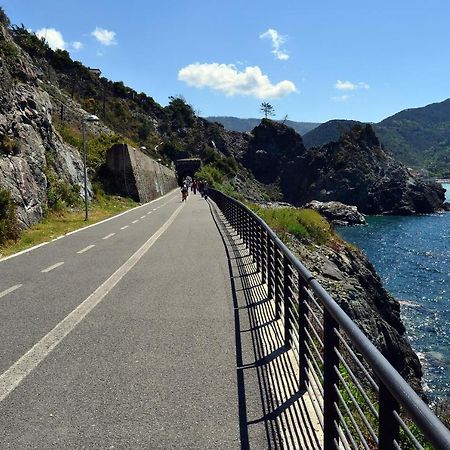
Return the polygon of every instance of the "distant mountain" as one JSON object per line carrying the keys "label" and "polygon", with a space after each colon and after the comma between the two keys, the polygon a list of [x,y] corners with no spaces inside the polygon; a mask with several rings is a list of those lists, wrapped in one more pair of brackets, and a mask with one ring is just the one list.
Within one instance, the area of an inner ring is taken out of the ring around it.
{"label": "distant mountain", "polygon": [[430,171],[435,176],[450,176],[450,98],[442,102],[434,103],[423,107],[404,110],[383,120],[374,127],[377,134],[384,147],[392,152],[394,156],[407,165],[417,168],[424,168]]}
{"label": "distant mountain", "polygon": [[[409,109],[405,110],[385,119],[377,124],[371,124],[384,148],[391,153],[400,161],[406,165],[418,169],[427,169],[431,175],[442,177],[450,177],[450,98],[442,102],[431,104],[424,107]],[[323,145],[332,141],[337,141],[354,125],[361,122],[347,120],[331,120],[315,128],[304,135],[303,140],[307,148]]]}
{"label": "distant mountain", "polygon": [[[246,119],[229,116],[211,116],[206,118],[207,120],[220,123],[228,130],[232,131],[247,132],[251,131],[257,126],[261,123],[261,119],[253,118],[248,118]],[[304,122],[298,122],[288,120],[284,121],[279,121],[292,128],[298,133],[303,136],[306,133],[320,125],[320,123]]]}
{"label": "distant mountain", "polygon": [[355,124],[362,124],[358,121],[339,119],[335,120],[331,120],[322,124],[303,135],[303,142],[306,148],[316,147],[321,146],[333,141],[339,141],[342,135],[346,134]]}

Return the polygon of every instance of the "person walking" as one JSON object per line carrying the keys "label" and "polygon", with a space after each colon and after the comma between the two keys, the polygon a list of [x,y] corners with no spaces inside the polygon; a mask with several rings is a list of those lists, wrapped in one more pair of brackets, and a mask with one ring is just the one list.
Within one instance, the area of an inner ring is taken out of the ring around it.
{"label": "person walking", "polygon": [[203,196],[205,199],[205,201],[208,197],[209,190],[208,183],[206,180],[204,180],[203,185]]}
{"label": "person walking", "polygon": [[182,188],[181,186],[181,191],[182,199],[181,197],[182,202],[187,200],[188,194],[188,187],[186,183],[183,183]]}

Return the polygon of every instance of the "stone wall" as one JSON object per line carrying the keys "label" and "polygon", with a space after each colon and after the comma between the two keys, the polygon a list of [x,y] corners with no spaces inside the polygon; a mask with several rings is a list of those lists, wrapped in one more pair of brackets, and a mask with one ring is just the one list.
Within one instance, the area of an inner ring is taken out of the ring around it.
{"label": "stone wall", "polygon": [[107,165],[110,172],[114,179],[114,185],[119,194],[130,196],[135,200],[144,203],[152,200],[165,194],[178,186],[177,182],[175,172],[163,165],[152,159],[140,151],[135,149],[127,144],[115,144],[107,153]]}

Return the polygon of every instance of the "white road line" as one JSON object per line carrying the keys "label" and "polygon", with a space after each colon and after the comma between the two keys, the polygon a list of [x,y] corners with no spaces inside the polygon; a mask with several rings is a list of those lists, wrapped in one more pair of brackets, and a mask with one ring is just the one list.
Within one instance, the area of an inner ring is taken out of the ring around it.
{"label": "white road line", "polygon": [[0,298],[1,298],[14,291],[22,286],[22,284],[17,284],[19,285],[15,285],[7,289],[2,292],[0,292]]}
{"label": "white road line", "polygon": [[92,244],[77,252],[77,254],[81,254],[89,250],[94,247],[96,246],[93,244]]}
{"label": "white road line", "polygon": [[152,211],[148,211],[150,212],[147,212],[147,216],[148,215],[152,213]]}
{"label": "white road line", "polygon": [[47,268],[42,270],[41,272],[44,273],[50,272],[52,270],[64,264],[64,262],[59,262]]}
{"label": "white road line", "polygon": [[140,219],[143,219],[147,216],[144,215],[140,217],[142,218]]}
{"label": "white road line", "polygon": [[49,241],[41,243],[29,248],[8,256],[0,258],[0,262],[2,262],[34,250],[38,248],[46,245],[51,242],[53,242],[62,238],[79,232],[95,226],[100,225],[108,221],[114,220],[114,219],[126,214],[137,209],[142,208],[149,205],[159,201],[173,194],[178,189],[174,189],[160,197],[159,197],[149,202],[130,209],[116,215],[108,218],[101,221],[78,229],[67,233],[63,235]]}
{"label": "white road line", "polygon": [[0,402],[4,400],[54,349],[104,298],[139,261],[173,222],[183,206],[184,205],[180,205],[163,225],[118,269],[75,309],[59,323],[45,336],[0,376]]}
{"label": "white road line", "polygon": [[132,221],[132,224],[134,224],[138,222],[140,220],[136,220]]}
{"label": "white road line", "polygon": [[115,235],[115,233],[111,233],[102,238],[104,240],[108,239],[113,236]]}
{"label": "white road line", "polygon": [[122,227],[119,229],[123,230],[129,227],[129,225],[127,225]]}

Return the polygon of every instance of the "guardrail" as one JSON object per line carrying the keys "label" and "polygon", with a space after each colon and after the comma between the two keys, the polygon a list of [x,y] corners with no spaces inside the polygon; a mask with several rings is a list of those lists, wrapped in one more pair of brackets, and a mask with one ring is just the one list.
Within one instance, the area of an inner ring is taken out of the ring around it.
{"label": "guardrail", "polygon": [[240,202],[214,189],[210,189],[210,197],[217,205],[228,222],[245,244],[268,290],[269,297],[275,301],[275,317],[283,322],[285,346],[296,351],[299,368],[299,391],[308,393],[314,399],[313,406],[323,429],[324,449],[399,449],[429,449],[450,450],[450,432],[341,308],[260,217]]}

